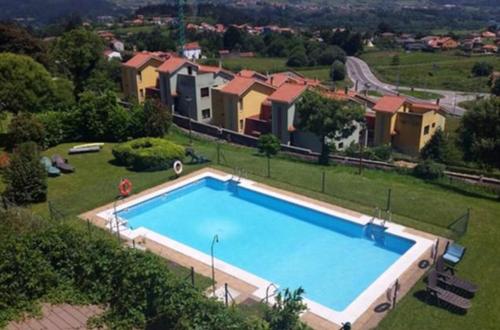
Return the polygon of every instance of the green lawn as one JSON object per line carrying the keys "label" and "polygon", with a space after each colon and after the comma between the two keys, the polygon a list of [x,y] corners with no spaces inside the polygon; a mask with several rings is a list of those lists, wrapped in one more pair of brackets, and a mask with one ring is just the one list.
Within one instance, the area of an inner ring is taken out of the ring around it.
{"label": "green lawn", "polygon": [[[487,62],[492,64],[496,70],[500,70],[500,57],[496,56],[478,56],[468,57],[457,55],[454,51],[429,53],[427,52],[413,52],[409,53],[397,51],[376,51],[363,54],[361,58],[367,62],[374,72],[381,80],[396,84],[398,80],[398,70],[400,73],[399,83],[404,86],[437,89],[455,90],[469,92],[489,92],[488,77],[473,77],[471,74],[471,69],[474,64],[479,61]],[[400,58],[400,64],[399,69],[395,66],[391,65],[392,57],[397,54]]]}
{"label": "green lawn", "polygon": [[[500,321],[500,314],[493,312],[500,308],[499,287],[494,279],[500,278],[499,254],[500,226],[498,222],[500,215],[500,204],[495,197],[481,190],[472,189],[462,184],[449,183],[445,180],[433,183],[428,183],[408,175],[376,170],[365,170],[362,175],[356,175],[358,169],[339,165],[326,167],[294,160],[281,156],[272,160],[271,178],[265,178],[266,161],[252,149],[224,144],[221,148],[221,165],[216,164],[216,146],[214,142],[195,139],[192,147],[214,161],[209,165],[231,173],[235,167],[244,168],[249,178],[371,215],[376,206],[385,207],[388,188],[392,189],[393,221],[419,229],[442,235],[451,234],[445,226],[464,213],[467,207],[472,207],[472,216],[468,233],[459,241],[468,247],[465,259],[458,267],[459,275],[481,285],[481,290],[473,300],[473,306],[468,315],[460,316],[443,309],[428,305],[418,298],[424,284],[419,284],[380,325],[380,329],[466,329],[470,328],[493,329]],[[121,178],[127,177],[134,183],[134,193],[171,179],[172,171],[137,173],[112,164],[111,144],[107,144],[100,153],[83,155],[67,156],[67,150],[71,143],[48,150],[46,154],[60,153],[69,159],[70,163],[77,167],[76,173],[49,179],[49,199],[60,209],[74,215],[111,202],[117,194],[117,185]],[[188,145],[188,137],[175,131],[168,138],[184,145]],[[46,203],[33,206],[34,211],[47,213]],[[321,193],[321,179],[323,170],[326,175],[325,193]],[[188,165],[184,168],[187,174],[201,167]]]}

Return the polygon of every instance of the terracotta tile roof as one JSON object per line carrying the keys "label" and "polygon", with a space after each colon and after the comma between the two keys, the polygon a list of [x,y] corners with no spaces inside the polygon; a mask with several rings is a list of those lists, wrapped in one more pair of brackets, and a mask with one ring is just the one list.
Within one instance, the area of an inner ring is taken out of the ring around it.
{"label": "terracotta tile roof", "polygon": [[158,65],[165,60],[159,57],[154,54],[147,52],[136,53],[131,59],[124,63],[123,64],[124,66],[131,67],[137,69],[139,69],[148,62],[153,59],[157,61]]}
{"label": "terracotta tile roof", "polygon": [[174,57],[172,57],[167,60],[160,66],[158,67],[157,71],[159,72],[168,73],[172,73],[176,71],[184,65],[189,64],[195,67],[197,66],[184,58]]}
{"label": "terracotta tile roof", "polygon": [[248,70],[244,69],[239,72],[238,75],[239,76],[246,78],[256,78],[265,81],[267,80],[267,77],[264,75],[252,70]]}
{"label": "terracotta tile roof", "polygon": [[412,103],[410,104],[411,108],[423,109],[424,110],[433,110],[437,111],[440,110],[440,106],[436,104],[430,103]]}
{"label": "terracotta tile roof", "polygon": [[290,104],[294,102],[307,88],[307,85],[299,84],[285,83],[280,87],[272,94],[267,98],[272,101],[285,103]]}
{"label": "terracotta tile roof", "polygon": [[192,50],[199,49],[201,48],[198,42],[190,42],[192,43],[188,43],[184,45],[183,49],[186,50]]}
{"label": "terracotta tile roof", "polygon": [[222,72],[223,72],[230,76],[234,76],[234,73],[228,70],[215,66],[202,65],[198,65],[198,69],[200,73],[211,73],[218,74]]}
{"label": "terracotta tile roof", "polygon": [[256,79],[237,76],[234,79],[221,88],[221,91],[225,93],[230,94],[241,96],[244,93],[255,84],[260,84],[271,88],[275,88],[274,87]]}
{"label": "terracotta tile roof", "polygon": [[373,108],[374,111],[393,113],[397,112],[398,109],[406,102],[406,98],[399,96],[391,96],[385,95],[379,99]]}

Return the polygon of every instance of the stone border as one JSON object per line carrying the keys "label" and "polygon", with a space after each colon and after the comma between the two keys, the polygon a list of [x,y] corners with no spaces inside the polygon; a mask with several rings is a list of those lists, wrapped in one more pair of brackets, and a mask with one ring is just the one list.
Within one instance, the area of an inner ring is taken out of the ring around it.
{"label": "stone border", "polygon": [[[403,255],[380,276],[343,311],[339,312],[307,299],[308,310],[302,317],[308,324],[318,329],[337,327],[344,322],[348,321],[356,325],[369,324],[381,319],[372,309],[380,301],[384,300],[386,291],[393,286],[396,280],[408,277],[409,283],[400,281],[401,291],[405,294],[424,273],[417,265],[420,258],[426,255],[430,255],[434,242],[437,237],[395,224],[386,222],[387,232],[402,237],[415,241],[415,245]],[[204,269],[201,273],[209,276],[204,268],[210,265],[210,256],[197,250],[142,227],[132,230],[124,226],[119,226],[120,234],[128,240],[142,241],[146,248],[156,247],[152,250],[157,254],[165,255],[164,250],[169,250],[168,258],[184,266],[196,264],[198,269]],[[278,198],[331,215],[364,225],[370,221],[371,217],[299,195],[249,180],[241,179],[239,184],[243,187]],[[271,282],[215,258],[215,266],[217,270],[217,279],[224,278],[229,281],[231,286],[243,293],[242,299],[248,296],[263,300],[266,294],[266,289],[270,286]],[[178,179],[152,188],[117,203],[116,210],[122,210],[196,181],[206,177],[211,177],[225,181],[232,179],[230,174],[210,168],[205,168]],[[116,232],[117,228],[110,223],[114,216],[115,205],[112,203],[81,215],[81,218],[87,219],[100,226]],[[376,218],[375,223],[383,221]]]}

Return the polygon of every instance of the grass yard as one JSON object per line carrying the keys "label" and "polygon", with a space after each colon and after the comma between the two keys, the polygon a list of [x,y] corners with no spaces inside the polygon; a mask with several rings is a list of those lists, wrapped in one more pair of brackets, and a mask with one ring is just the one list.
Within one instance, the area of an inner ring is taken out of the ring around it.
{"label": "grass yard", "polygon": [[[472,215],[468,233],[459,241],[469,248],[465,258],[458,268],[458,274],[480,285],[481,289],[472,302],[473,306],[466,316],[457,315],[444,309],[429,305],[420,299],[423,284],[419,284],[380,325],[380,329],[451,329],[466,328],[492,329],[500,323],[500,314],[493,312],[500,308],[500,289],[495,279],[500,277],[500,266],[499,261],[500,247],[497,243],[500,239],[500,204],[496,197],[483,191],[471,189],[463,184],[450,183],[445,180],[429,183],[404,174],[374,170],[364,170],[363,175],[357,175],[357,169],[340,165],[324,167],[281,156],[271,160],[271,178],[265,178],[266,160],[253,149],[225,144],[221,146],[221,165],[216,164],[216,146],[214,142],[194,138],[193,148],[214,161],[208,165],[229,172],[235,167],[245,168],[248,178],[371,215],[376,206],[385,207],[388,188],[392,189],[392,198],[393,221],[419,229],[442,235],[450,234],[446,226],[465,212],[467,207],[472,207]],[[67,151],[71,144],[65,144],[46,151],[47,156],[56,153],[64,155],[78,170],[73,174],[49,179],[49,199],[60,209],[74,215],[111,202],[117,194],[117,185],[121,178],[127,177],[134,183],[134,193],[169,180],[172,176],[172,171],[149,172],[139,173],[114,165],[111,152],[112,144],[107,144],[100,153],[83,155],[67,156]],[[167,138],[187,146],[189,141],[187,136],[175,130]],[[32,206],[35,212],[47,213],[47,203]],[[326,175],[325,193],[321,193],[321,175],[324,170]],[[185,174],[197,170],[201,166],[185,165]]]}
{"label": "grass yard", "polygon": [[[500,57],[496,56],[476,56],[468,57],[456,55],[454,51],[429,53],[425,52],[413,52],[409,53],[398,51],[379,51],[375,52],[367,52],[360,57],[369,64],[373,71],[381,80],[396,84],[398,79],[398,69],[400,72],[400,84],[404,86],[437,89],[454,90],[468,92],[489,92],[488,81],[488,77],[472,77],[471,70],[474,63],[482,61],[492,64],[496,70],[500,70]],[[399,54],[400,60],[399,70],[396,66],[391,65],[392,57]]]}

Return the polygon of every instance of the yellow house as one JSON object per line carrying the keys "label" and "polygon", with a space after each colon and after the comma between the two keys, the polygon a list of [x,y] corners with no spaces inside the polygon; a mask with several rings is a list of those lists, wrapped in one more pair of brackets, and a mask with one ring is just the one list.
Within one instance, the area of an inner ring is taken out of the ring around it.
{"label": "yellow house", "polygon": [[267,99],[276,89],[276,88],[260,80],[253,78],[249,78],[238,76],[226,84],[213,89],[212,98],[212,108],[214,112],[214,124],[244,134],[247,118],[259,116],[263,104]]}
{"label": "yellow house", "polygon": [[418,155],[420,151],[431,138],[438,128],[444,130],[446,117],[438,104],[409,102],[406,98],[399,96],[382,96],[375,105],[373,109],[376,113],[374,128],[374,145],[380,145],[389,144],[394,148],[404,153],[412,155]]}
{"label": "yellow house", "polygon": [[138,53],[128,61],[122,64],[122,86],[125,98],[132,100],[136,100],[140,103],[144,101],[147,93],[147,89],[153,89],[157,87],[159,74],[156,69],[164,62],[164,59],[157,56],[151,53],[145,52]]}

